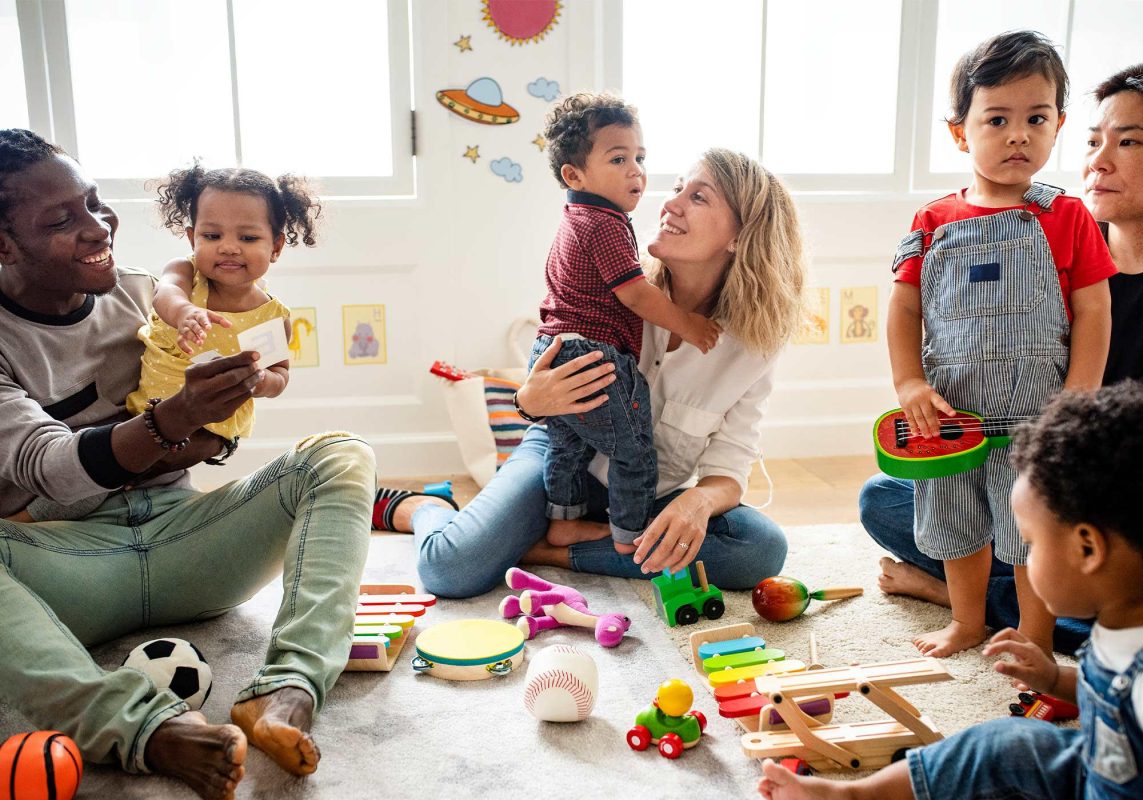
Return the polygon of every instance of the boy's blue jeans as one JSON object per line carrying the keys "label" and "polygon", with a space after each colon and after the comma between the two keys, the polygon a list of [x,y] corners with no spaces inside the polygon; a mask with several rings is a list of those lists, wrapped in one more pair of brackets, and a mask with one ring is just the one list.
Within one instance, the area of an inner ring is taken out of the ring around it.
{"label": "boy's blue jeans", "polygon": [[[652,440],[650,394],[646,381],[638,370],[636,359],[609,344],[563,334],[561,348],[552,364],[553,368],[593,351],[602,351],[604,359],[615,364],[615,381],[604,390],[609,399],[598,408],[579,414],[560,415],[547,420],[550,443],[544,466],[544,483],[548,501],[546,513],[549,519],[565,520],[578,519],[587,513],[587,467],[597,452],[608,457],[608,510],[613,541],[630,545],[643,531],[650,519],[658,478],[657,459]],[[529,366],[551,345],[554,337],[540,334],[535,340]]]}
{"label": "boy's blue jeans", "polygon": [[57,729],[74,738],[87,762],[117,762],[128,772],[147,772],[146,744],[159,725],[189,708],[170,691],[158,691],[142,672],[124,668],[104,672],[85,648],[147,627],[208,619],[243,603],[277,576],[282,581],[283,599],[274,623],[265,662],[236,700],[241,702],[290,686],[309,692],[318,711],[347,662],[360,580],[368,548],[375,470],[373,449],[350,435],[326,434],[308,438],[251,475],[204,494],[184,489],[139,489],[116,492],[86,519],[28,524],[0,522],[0,696],[41,728]]}
{"label": "boy's blue jeans", "polygon": [[918,800],[961,800],[969,797],[984,800],[1071,800],[1080,797],[1082,768],[1081,755],[1083,736],[1081,730],[1058,728],[1051,723],[1020,717],[1008,717],[975,725],[949,738],[923,748],[908,750],[907,757],[913,792]]}

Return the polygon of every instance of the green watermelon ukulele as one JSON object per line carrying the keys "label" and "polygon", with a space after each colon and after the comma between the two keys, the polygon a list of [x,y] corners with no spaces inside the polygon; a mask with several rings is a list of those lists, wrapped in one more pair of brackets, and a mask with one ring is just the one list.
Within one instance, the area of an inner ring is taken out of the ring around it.
{"label": "green watermelon ukulele", "polygon": [[893,477],[909,479],[925,479],[943,477],[969,471],[983,465],[991,449],[1007,446],[1011,440],[1011,427],[1031,417],[985,418],[971,412],[957,409],[954,416],[942,416],[940,422],[940,435],[932,439],[925,439],[911,431],[902,409],[895,409],[880,416],[874,425],[873,434],[878,465],[883,472]]}

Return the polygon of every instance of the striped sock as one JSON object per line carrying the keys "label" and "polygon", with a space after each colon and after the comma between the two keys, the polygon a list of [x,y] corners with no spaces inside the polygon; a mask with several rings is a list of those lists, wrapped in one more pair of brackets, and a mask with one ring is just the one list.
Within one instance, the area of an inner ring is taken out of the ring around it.
{"label": "striped sock", "polygon": [[375,497],[372,516],[372,525],[374,530],[395,531],[393,524],[393,515],[396,508],[402,501],[412,496],[434,496],[446,501],[455,509],[459,508],[453,499],[436,495],[426,495],[426,493],[392,488],[380,487]]}

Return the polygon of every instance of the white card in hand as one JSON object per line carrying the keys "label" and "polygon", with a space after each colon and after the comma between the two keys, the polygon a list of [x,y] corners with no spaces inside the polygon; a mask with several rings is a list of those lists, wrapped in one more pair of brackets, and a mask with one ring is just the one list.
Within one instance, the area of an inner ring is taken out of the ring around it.
{"label": "white card in hand", "polygon": [[285,332],[285,324],[281,318],[274,318],[237,334],[238,343],[242,351],[257,351],[260,356],[258,363],[259,368],[265,368],[289,359],[290,353]]}
{"label": "white card in hand", "polygon": [[190,361],[196,364],[209,362],[223,357],[219,351],[213,349],[198,354],[191,357]]}

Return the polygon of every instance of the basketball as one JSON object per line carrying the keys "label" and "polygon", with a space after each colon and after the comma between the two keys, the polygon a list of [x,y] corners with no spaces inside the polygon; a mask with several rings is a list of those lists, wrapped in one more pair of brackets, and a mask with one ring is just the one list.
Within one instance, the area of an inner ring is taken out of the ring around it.
{"label": "basketball", "polygon": [[13,735],[0,746],[0,800],[72,800],[82,777],[83,767],[78,747],[72,739],[58,731],[36,731]]}

